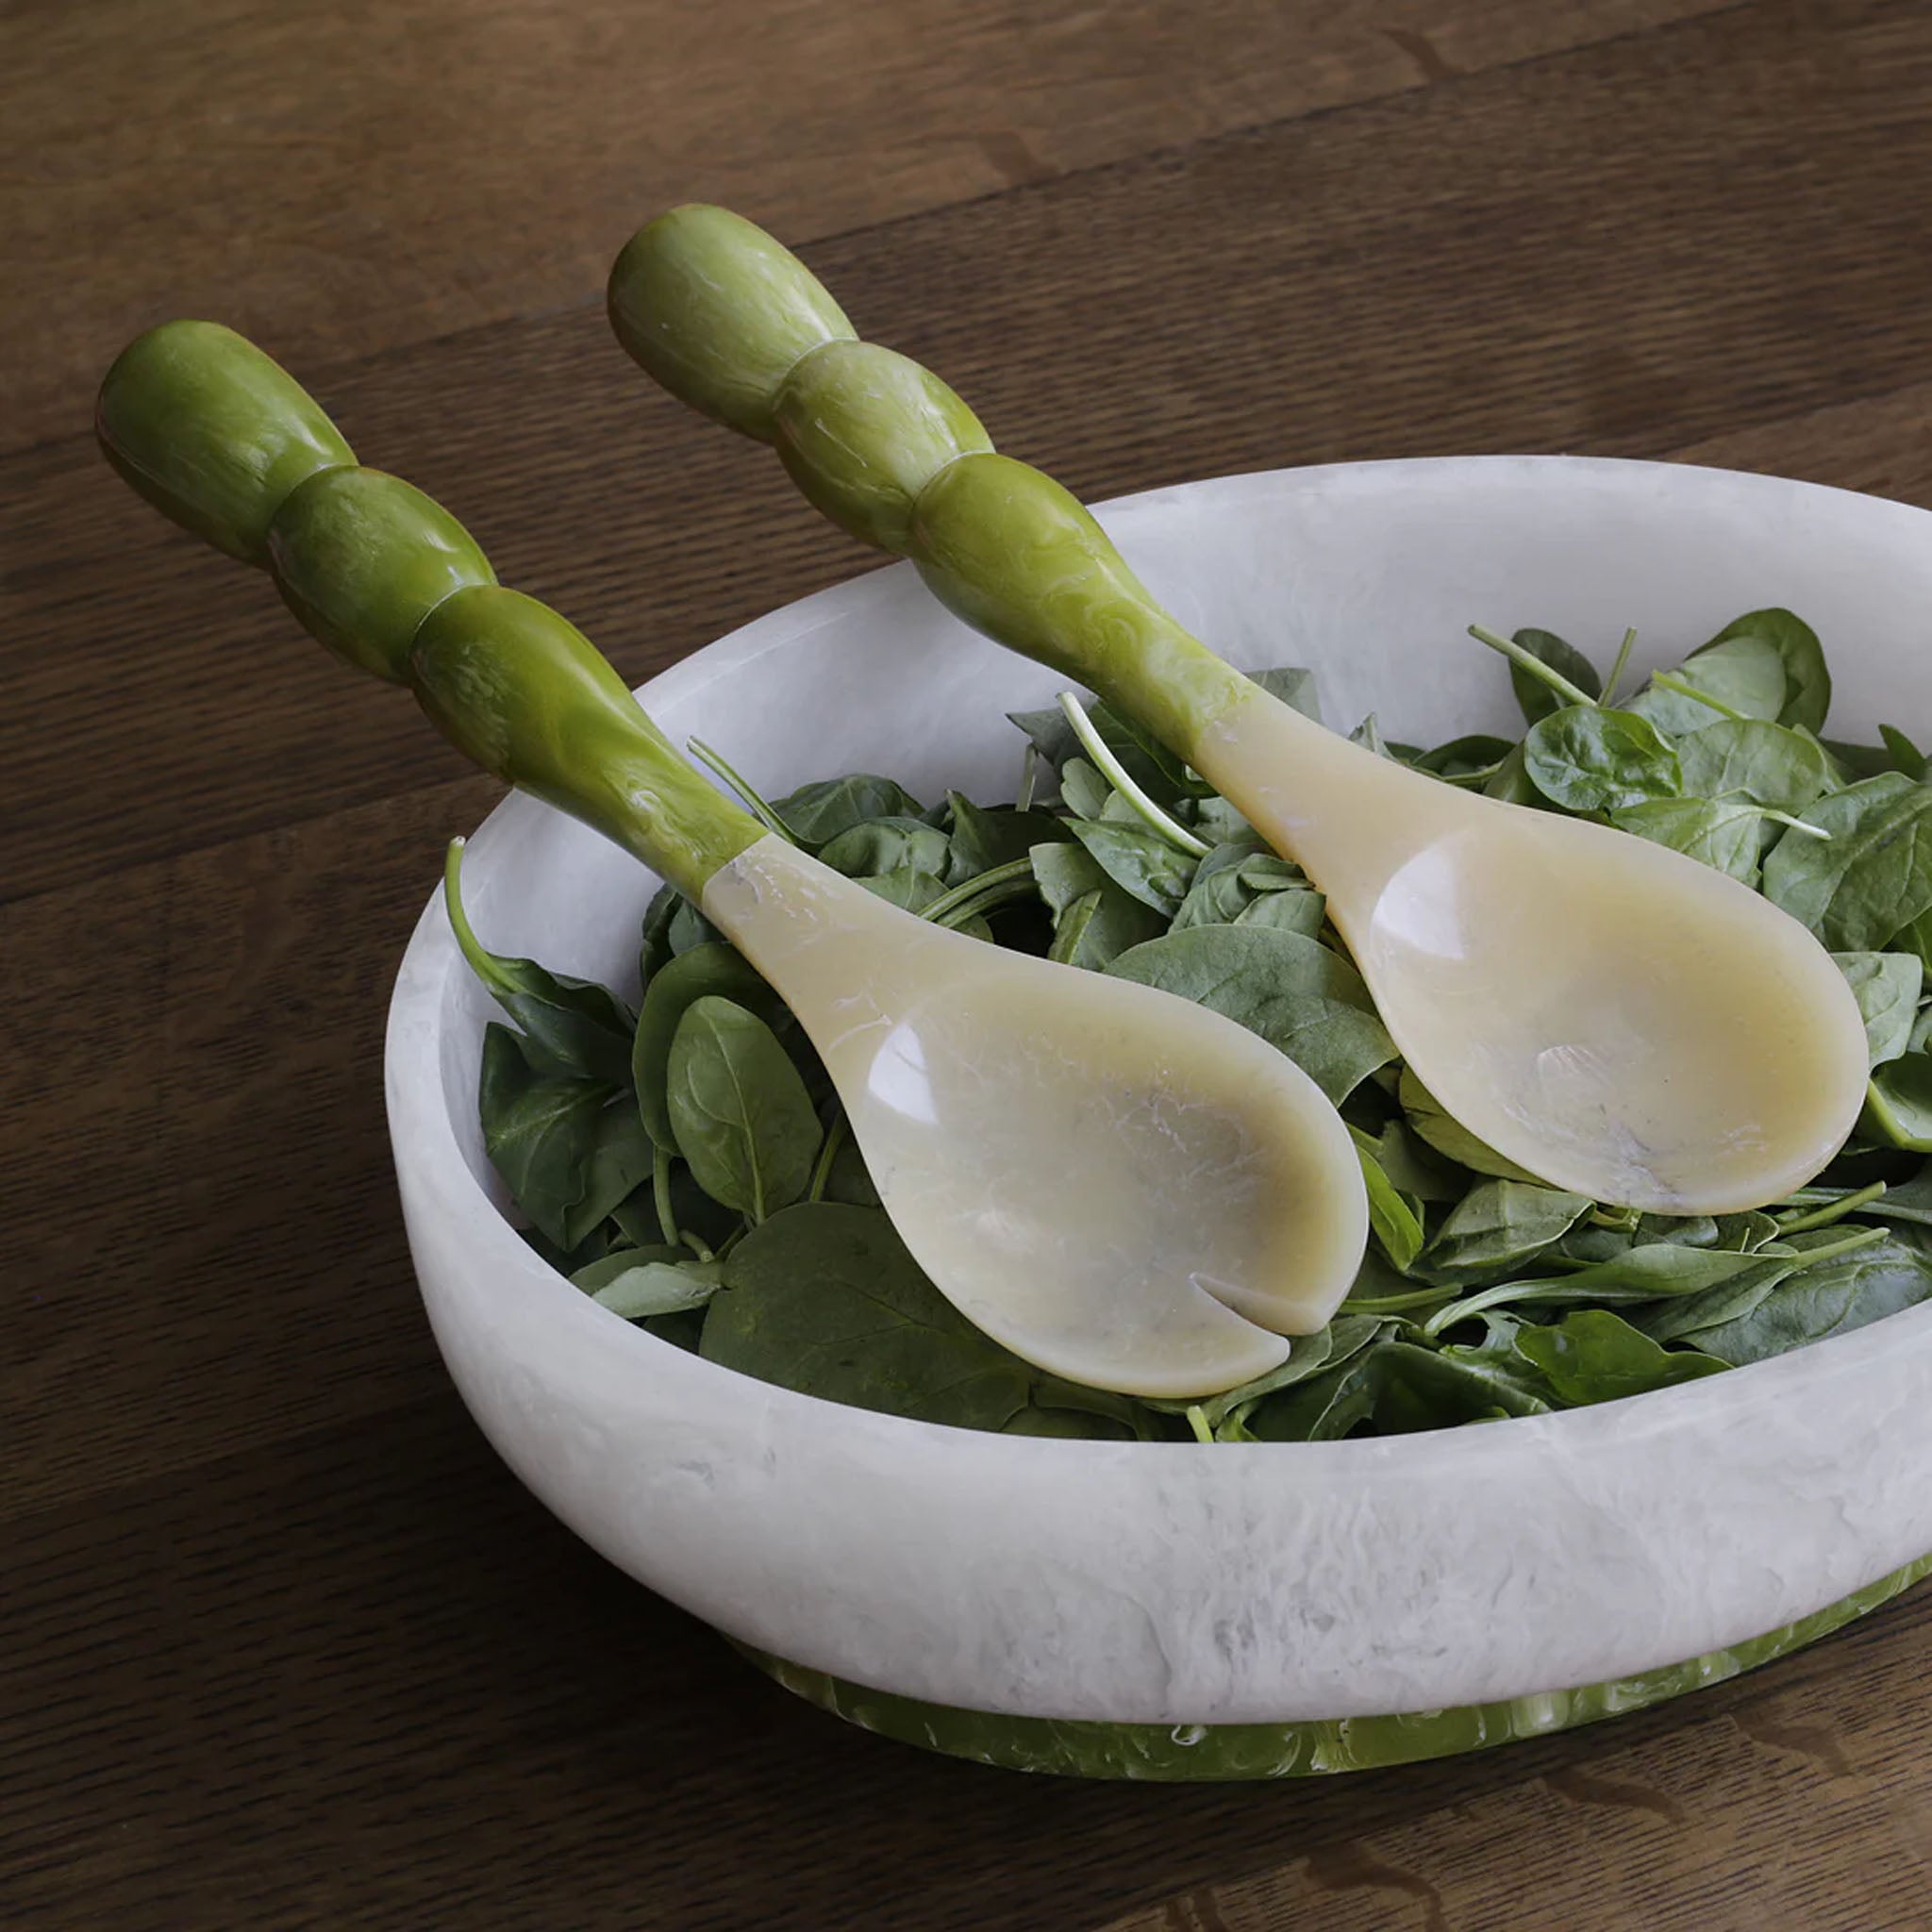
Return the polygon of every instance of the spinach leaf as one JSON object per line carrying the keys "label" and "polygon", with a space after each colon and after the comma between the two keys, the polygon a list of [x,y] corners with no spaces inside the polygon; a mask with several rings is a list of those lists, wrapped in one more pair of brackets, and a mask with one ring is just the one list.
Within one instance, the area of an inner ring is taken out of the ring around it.
{"label": "spinach leaf", "polygon": [[[1169,806],[1189,791],[1200,790],[1186,781],[1184,766],[1164,748],[1156,745],[1103,702],[1088,707],[1088,717],[1101,740],[1129,775],[1158,805]],[[1040,754],[1062,775],[1069,762],[1081,756],[1082,746],[1064,712],[1057,706],[1035,711],[1008,713],[1008,719],[1025,733]]]}
{"label": "spinach leaf", "polygon": [[1524,1325],[1514,1337],[1515,1349],[1541,1371],[1563,1404],[1582,1406],[1638,1394],[1722,1372],[1727,1364],[1707,1354],[1667,1350],[1608,1309],[1578,1309],[1554,1326]]}
{"label": "spinach leaf", "polygon": [[1836,953],[1833,957],[1857,997],[1867,1036],[1870,1067],[1875,1068],[1905,1054],[1911,1042],[1924,980],[1924,962],[1915,955],[1869,951]]}
{"label": "spinach leaf", "polygon": [[1423,1247],[1424,1230],[1418,1204],[1404,1198],[1380,1165],[1375,1154],[1375,1142],[1359,1129],[1350,1128],[1366,1186],[1372,1233],[1395,1269],[1406,1274]]}
{"label": "spinach leaf", "polygon": [[1314,671],[1300,667],[1276,667],[1247,673],[1249,678],[1287,706],[1317,723],[1323,722]]}
{"label": "spinach leaf", "polygon": [[674,956],[669,935],[670,924],[683,900],[676,888],[667,883],[660,886],[649,903],[641,925],[639,959],[641,984],[647,988],[654,974]]}
{"label": "spinach leaf", "polygon": [[882,1211],[817,1202],[790,1208],[746,1234],[724,1263],[725,1289],[708,1307],[701,1350],[707,1358],[777,1386],[877,1411],[995,1431],[1029,1405],[1033,1371],[972,1326],[922,1274]]}
{"label": "spinach leaf", "polygon": [[808,1184],[823,1132],[801,1074],[769,1026],[741,1005],[709,993],[687,1006],[675,1030],[668,1063],[669,1115],[678,1149],[698,1183],[712,1198],[759,1222],[801,1197]]}
{"label": "spinach leaf", "polygon": [[955,885],[1004,863],[1026,858],[1033,844],[1054,842],[1069,836],[1062,822],[1047,812],[977,807],[958,792],[949,791],[947,797],[951,819],[951,865],[946,876]]}
{"label": "spinach leaf", "polygon": [[1089,760],[1074,757],[1067,761],[1061,772],[1061,791],[1064,802],[1076,818],[1099,819],[1116,795],[1109,782]]}
{"label": "spinach leaf", "polygon": [[1166,925],[1162,916],[1131,896],[1110,879],[1081,844],[1052,844],[1033,847],[1029,855],[1042,897],[1056,917],[1056,938],[1049,956],[1058,961],[1099,971],[1126,950],[1159,935]]}
{"label": "spinach leaf", "polygon": [[1426,1145],[1454,1163],[1481,1174],[1541,1185],[1536,1177],[1487,1146],[1448,1114],[1407,1066],[1402,1068],[1397,1096],[1411,1129]]}
{"label": "spinach leaf", "polygon": [[908,911],[922,912],[948,890],[944,880],[928,872],[908,866],[860,878],[856,881],[875,895]]}
{"label": "spinach leaf", "polygon": [[1373,1415],[1378,1431],[1407,1433],[1508,1416],[1535,1415],[1553,1407],[1535,1369],[1524,1359],[1495,1347],[1451,1345],[1437,1350],[1393,1340],[1379,1346],[1374,1363],[1379,1382]]}
{"label": "spinach leaf", "polygon": [[[1251,832],[1217,844],[1199,861],[1187,892],[1174,917],[1173,929],[1178,930],[1200,924],[1234,924],[1241,913],[1260,893],[1242,875],[1248,861],[1259,858],[1262,850],[1258,837]],[[1286,861],[1275,860],[1275,865],[1286,866]]]}
{"label": "spinach leaf", "polygon": [[1759,719],[1721,720],[1682,736],[1675,744],[1685,794],[1705,800],[1740,796],[1767,808],[1793,814],[1801,812],[1826,790],[1828,779],[1824,755],[1815,739],[1783,725]]}
{"label": "spinach leaf", "polygon": [[789,1021],[789,1009],[753,967],[730,945],[720,942],[699,945],[676,956],[651,979],[640,1012],[626,1072],[636,1091],[639,1113],[655,1144],[671,1152],[678,1151],[668,1098],[670,1059],[674,1039],[686,1010],[698,1000],[710,994],[725,998],[761,1016],[772,1026]]}
{"label": "spinach leaf", "polygon": [[576,1200],[562,1206],[559,1218],[564,1248],[577,1251],[589,1237],[630,1197],[653,1172],[654,1149],[627,1093],[610,1100],[595,1117],[582,1164],[583,1191]]}
{"label": "spinach leaf", "polygon": [[1106,969],[1112,974],[1166,990],[1234,1020],[1292,1058],[1337,1105],[1367,1075],[1395,1057],[1394,1045],[1374,1012],[1365,988],[1352,965],[1301,934],[1251,925],[1212,925],[1178,931],[1125,951]]}
{"label": "spinach leaf", "polygon": [[1780,721],[1791,698],[1780,649],[1769,639],[1740,635],[1712,641],[1667,676],[1700,694],[1708,694],[1711,703],[1654,680],[1627,708],[1673,737],[1696,731],[1727,715]]}
{"label": "spinach leaf", "polygon": [[1859,781],[1817,801],[1801,814],[1803,821],[1828,833],[1828,840],[1785,837],[1764,861],[1764,895],[1807,925],[1834,951],[1879,950],[1932,908],[1932,787],[1919,785],[1896,773]]}
{"label": "spinach leaf", "polygon": [[1531,780],[1528,774],[1525,747],[1520,744],[1511,749],[1482,786],[1482,795],[1533,808],[1547,808],[1548,803],[1544,795]]}
{"label": "spinach leaf", "polygon": [[1465,777],[1491,771],[1509,757],[1516,747],[1508,741],[1488,734],[1474,734],[1457,738],[1422,753],[1414,761],[1416,768],[1445,778]]}
{"label": "spinach leaf", "polygon": [[1778,723],[1816,733],[1823,729],[1831,698],[1831,682],[1821,644],[1813,630],[1789,610],[1770,607],[1738,618],[1691,657],[1690,665],[1734,640],[1746,638],[1769,643],[1778,654],[1786,683],[1786,693],[1776,716]]}
{"label": "spinach leaf", "polygon": [[772,808],[801,844],[815,852],[862,822],[883,818],[920,818],[924,808],[901,787],[890,779],[863,773],[807,785],[775,802]]}
{"label": "spinach leaf", "polygon": [[858,878],[906,869],[943,875],[951,860],[952,843],[946,834],[915,817],[891,816],[868,820],[847,828],[823,846],[818,856],[824,863],[847,876]]}
{"label": "spinach leaf", "polygon": [[1932,1054],[1922,1050],[1903,1054],[1873,1071],[1858,1125],[1859,1133],[1870,1140],[1912,1152],[1932,1154]]}
{"label": "spinach leaf", "polygon": [[1837,1334],[1848,1332],[1932,1298],[1932,1265],[1917,1243],[1895,1236],[1795,1274],[1775,1288],[1746,1315],[1695,1334],[1696,1346],[1732,1365],[1760,1360]]}
{"label": "spinach leaf", "polygon": [[699,945],[724,942],[724,936],[691,901],[679,897],[674,908],[667,927],[666,936],[672,955],[678,956]]}
{"label": "spinach leaf", "polygon": [[1677,795],[1682,786],[1676,753],[1647,720],[1632,712],[1588,706],[1571,706],[1555,710],[1532,726],[1522,746],[1525,773],[1539,792],[1569,812],[1606,810]]}
{"label": "spinach leaf", "polygon": [[1883,723],[1878,727],[1891,768],[1916,782],[1924,782],[1927,774],[1927,758],[1905,733],[1892,725]]}
{"label": "spinach leaf", "polygon": [[1067,822],[1069,829],[1107,874],[1127,893],[1171,920],[1183,904],[1197,861],[1141,823],[1075,820]]}
{"label": "spinach leaf", "polygon": [[535,1058],[522,1036],[493,1022],[485,1030],[478,1101],[485,1148],[491,1162],[529,1221],[560,1250],[573,1248],[571,1211],[583,1200],[589,1185],[589,1164],[597,1144],[600,1119],[611,1103],[612,1088],[605,1081],[558,1073],[546,1055]]}
{"label": "spinach leaf", "polygon": [[1334,1441],[1346,1436],[1374,1414],[1381,1388],[1380,1359],[1389,1343],[1378,1340],[1354,1353],[1346,1360],[1274,1395],[1261,1398],[1242,1418],[1244,1440],[1281,1441]]}
{"label": "spinach leaf", "polygon": [[1676,851],[1752,886],[1757,883],[1763,820],[1762,808],[1746,798],[1676,798],[1649,801],[1612,811],[1609,820],[1618,828]]}
{"label": "spinach leaf", "polygon": [[524,1031],[537,1055],[555,1072],[623,1085],[628,1078],[628,1041],[633,1024],[625,1008],[603,985],[550,972],[531,959],[493,955],[481,945],[469,924],[460,897],[461,840],[450,842],[444,875],[444,908],[464,957],[476,978]]}
{"label": "spinach leaf", "polygon": [[1299,934],[1312,940],[1320,934],[1325,919],[1325,896],[1309,886],[1284,891],[1266,892],[1255,898],[1238,913],[1235,923],[1243,927],[1255,926]]}
{"label": "spinach leaf", "polygon": [[1535,1183],[1491,1179],[1474,1187],[1448,1215],[1425,1253],[1429,1274],[1448,1282],[1473,1282],[1522,1266],[1561,1239],[1594,1206],[1588,1197]]}
{"label": "spinach leaf", "polygon": [[[1514,632],[1512,641],[1593,699],[1602,695],[1600,675],[1588,658],[1556,633],[1527,627]],[[1527,724],[1533,725],[1563,707],[1563,696],[1518,662],[1510,662],[1509,675],[1512,690]]]}
{"label": "spinach leaf", "polygon": [[718,1290],[721,1263],[702,1263],[675,1249],[621,1250],[575,1273],[571,1278],[598,1303],[627,1320],[638,1321],[703,1307]]}

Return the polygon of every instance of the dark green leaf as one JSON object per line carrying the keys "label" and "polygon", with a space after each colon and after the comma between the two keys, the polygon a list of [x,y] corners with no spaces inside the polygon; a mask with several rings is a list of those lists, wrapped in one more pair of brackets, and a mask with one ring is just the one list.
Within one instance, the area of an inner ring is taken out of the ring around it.
{"label": "dark green leaf", "polygon": [[1522,745],[1526,774],[1545,798],[1574,813],[1612,809],[1677,794],[1682,787],[1675,752],[1648,721],[1633,712],[1574,705],[1550,713],[1533,726]]}
{"label": "dark green leaf", "polygon": [[1372,1234],[1394,1268],[1406,1274],[1423,1248],[1424,1229],[1417,1205],[1404,1198],[1383,1170],[1375,1154],[1375,1144],[1364,1132],[1351,1128],[1367,1191]]}
{"label": "dark green leaf", "polygon": [[1406,1065],[1402,1071],[1398,1091],[1399,1101],[1412,1129],[1426,1145],[1454,1163],[1482,1174],[1524,1182],[1535,1182],[1537,1178],[1487,1146],[1452,1118]]}
{"label": "dark green leaf", "polygon": [[1300,934],[1312,940],[1321,932],[1325,917],[1325,896],[1311,887],[1266,893],[1252,900],[1237,916],[1236,924],[1244,927],[1256,926]]}
{"label": "dark green leaf", "polygon": [[1611,811],[1611,823],[1618,828],[1676,851],[1750,885],[1757,883],[1763,821],[1762,808],[1746,799],[1679,798],[1651,801]]}
{"label": "dark green leaf", "polygon": [[865,821],[848,828],[824,844],[818,855],[822,862],[849,877],[859,878],[909,869],[943,875],[949,866],[952,846],[946,834],[915,817],[894,816]]}
{"label": "dark green leaf", "polygon": [[633,1193],[653,1172],[654,1149],[627,1092],[611,1101],[595,1118],[582,1170],[584,1190],[576,1200],[563,1207],[560,1219],[564,1247],[574,1251]]}
{"label": "dark green leaf", "polygon": [[1490,771],[1507,758],[1515,747],[1509,741],[1487,733],[1460,737],[1424,752],[1414,761],[1417,768],[1443,777],[1466,776]]}
{"label": "dark green leaf", "polygon": [[773,808],[801,844],[816,851],[862,822],[884,818],[921,818],[924,808],[894,781],[870,774],[855,774],[805,786],[774,803]]}
{"label": "dark green leaf", "polygon": [[1866,1031],[1870,1067],[1875,1068],[1902,1056],[1911,1043],[1924,980],[1924,963],[1916,955],[1864,951],[1837,953],[1833,957],[1857,997]]}
{"label": "dark green leaf", "polygon": [[1098,820],[1115,796],[1112,786],[1097,768],[1082,758],[1071,758],[1061,769],[1061,791],[1063,801],[1075,817]]}
{"label": "dark green leaf", "polygon": [[1895,1236],[1794,1274],[1778,1285],[1746,1315],[1695,1335],[1697,1347],[1733,1365],[1761,1360],[1838,1334],[1848,1332],[1932,1298],[1932,1266],[1918,1246]]}
{"label": "dark green leaf", "polygon": [[951,865],[947,877],[956,884],[998,866],[1026,857],[1034,844],[1052,842],[1069,836],[1062,822],[1047,812],[979,808],[955,791],[946,794],[951,810]]}
{"label": "dark green leaf", "polygon": [[948,890],[944,881],[931,873],[907,867],[858,879],[858,883],[875,895],[908,911],[922,912]]}
{"label": "dark green leaf", "polygon": [[1123,891],[1170,919],[1177,912],[1185,897],[1197,861],[1141,823],[1074,820],[1067,826],[1102,869]]}
{"label": "dark green leaf", "polygon": [[1247,925],[1197,927],[1149,941],[1119,956],[1107,970],[1113,974],[1160,988],[1230,1018],[1290,1055],[1338,1105],[1370,1072],[1394,1058],[1394,1045],[1374,1012],[1365,988],[1352,966],[1315,941],[1296,933]]}
{"label": "dark green leaf", "polygon": [[770,1027],[744,1008],[725,998],[707,994],[686,1008],[674,1034],[668,1067],[669,1113],[677,1146],[698,1184],[714,1199],[760,1222],[805,1193],[823,1133],[803,1079]]}
{"label": "dark green leaf", "polygon": [[1593,1206],[1588,1197],[1530,1182],[1490,1179],[1475,1186],[1449,1214],[1428,1247],[1426,1260],[1429,1276],[1455,1282],[1473,1282],[1521,1267],[1562,1238]]}
{"label": "dark green leaf", "polygon": [[1815,740],[1783,725],[1758,719],[1722,720],[1684,735],[1676,743],[1684,793],[1693,798],[1715,799],[1737,796],[1789,814],[1801,812],[1825,791],[1828,780],[1824,756]]}
{"label": "dark green leaf", "polygon": [[1908,1052],[1874,1070],[1868,1086],[1867,1100],[1857,1128],[1865,1138],[1911,1152],[1932,1155],[1932,1052]]}
{"label": "dark green leaf", "polygon": [[724,943],[724,936],[691,901],[680,898],[674,908],[667,929],[667,937],[671,952],[677,957],[700,945]]}
{"label": "dark green leaf", "polygon": [[1779,655],[1786,686],[1783,702],[1775,716],[1780,724],[1798,726],[1814,733],[1822,731],[1831,700],[1831,682],[1822,648],[1814,631],[1788,609],[1772,608],[1749,613],[1734,621],[1692,657],[1686,668],[1737,638],[1751,638],[1770,643]]}
{"label": "dark green leaf", "polygon": [[1661,731],[1673,737],[1696,732],[1729,713],[1780,722],[1790,702],[1790,688],[1780,651],[1772,640],[1741,635],[1727,636],[1702,648],[1671,675],[1719,701],[1717,706],[1654,683],[1630,703],[1629,709],[1652,722]]}
{"label": "dark green leaf", "polygon": [[712,1361],[788,1389],[879,1411],[967,1427],[997,1429],[1030,1404],[1031,1370],[968,1324],[920,1271],[882,1212],[819,1202],[791,1208],[748,1233],[726,1260],[726,1291],[714,1298],[707,1316],[702,1352]]}
{"label": "dark green leaf", "polygon": [[650,901],[642,922],[640,949],[640,982],[647,989],[653,975],[674,956],[669,934],[670,924],[683,898],[674,886],[661,885]]}
{"label": "dark green leaf", "polygon": [[1804,822],[1826,831],[1828,841],[1786,835],[1765,859],[1763,893],[1811,929],[1834,951],[1882,950],[1899,932],[1932,908],[1932,790],[1893,773],[1857,782],[1819,800],[1801,814]]}
{"label": "dark green leaf", "polygon": [[571,1249],[570,1212],[584,1197],[589,1182],[589,1163],[597,1144],[599,1119],[611,1103],[611,1087],[605,1081],[557,1074],[547,1059],[534,1064],[522,1036],[493,1022],[485,1031],[479,1089],[479,1113],[487,1155],[514,1199],[534,1225],[560,1249]]}
{"label": "dark green leaf", "polygon": [[1554,1326],[1525,1325],[1515,1334],[1515,1348],[1541,1371],[1563,1404],[1581,1406],[1639,1394],[1722,1372],[1726,1364],[1706,1354],[1666,1350],[1610,1310],[1580,1308]]}
{"label": "dark green leaf", "polygon": [[782,1001],[735,948],[721,942],[698,945],[676,956],[655,975],[648,986],[637,1024],[627,1072],[636,1091],[638,1110],[654,1142],[673,1153],[678,1150],[667,1098],[672,1043],[685,1011],[697,1000],[711,994],[734,1001],[775,1025],[790,1016]]}
{"label": "dark green leaf", "polygon": [[[1555,633],[1527,627],[1514,632],[1513,641],[1594,700],[1602,695],[1600,675],[1586,657]],[[1548,684],[1520,664],[1512,661],[1508,671],[1512,689],[1527,724],[1532,725],[1564,707],[1568,701]]]}
{"label": "dark green leaf", "polygon": [[1924,782],[1926,776],[1927,756],[1902,731],[1888,724],[1881,724],[1878,728],[1893,769],[1916,782]]}
{"label": "dark green leaf", "polygon": [[1487,1420],[1499,1415],[1519,1416],[1545,1413],[1551,1406],[1538,1372],[1524,1360],[1496,1348],[1450,1346],[1435,1350],[1393,1341],[1377,1348],[1374,1364],[1379,1382],[1373,1414],[1378,1432],[1409,1433]]}
{"label": "dark green leaf", "polygon": [[483,947],[472,930],[460,901],[460,841],[452,844],[445,873],[445,908],[465,959],[483,986],[523,1029],[537,1055],[559,1074],[575,1074],[619,1086],[628,1081],[629,1040],[634,1023],[626,1008],[601,984],[554,973],[527,958],[494,955]]}

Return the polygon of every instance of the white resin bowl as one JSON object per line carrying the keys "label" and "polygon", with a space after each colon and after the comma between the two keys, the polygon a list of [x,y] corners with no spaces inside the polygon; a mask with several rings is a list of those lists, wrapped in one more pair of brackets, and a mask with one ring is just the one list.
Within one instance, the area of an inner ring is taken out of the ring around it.
{"label": "white resin bowl", "polygon": [[[439,902],[430,903],[406,954],[386,1046],[389,1116],[408,1235],[431,1324],[462,1397],[505,1460],[550,1509],[617,1565],[718,1627],[791,1687],[871,1727],[990,1760],[1098,1775],[1277,1775],[1424,1756],[1572,1724],[1696,1687],[1817,1636],[1909,1581],[1932,1545],[1932,1305],[1759,1366],[1586,1410],[1366,1442],[1203,1446],[1000,1438],[867,1413],[762,1385],[682,1352],[606,1312],[540,1260],[503,1217],[475,1118],[480,1037],[493,1008],[465,969]],[[1388,737],[1431,742],[1482,728],[1520,731],[1504,667],[1462,633],[1467,623],[1553,627],[1605,662],[1631,624],[1638,669],[1674,660],[1745,609],[1790,606],[1820,632],[1836,679],[1831,735],[1868,738],[1881,717],[1922,738],[1932,720],[1932,515],[1802,483],[1660,464],[1511,458],[1376,463],[1228,477],[1128,498],[1099,512],[1130,562],[1186,624],[1237,664],[1315,666],[1328,724],[1346,730],[1373,709]],[[780,610],[686,659],[641,694],[673,740],[704,737],[770,794],[855,768],[886,772],[921,795],[1011,796],[1023,743],[1002,713],[1050,702],[1057,678],[962,628],[898,565]],[[472,844],[463,881],[474,924],[491,948],[632,987],[640,914],[656,882],[621,852],[546,807],[517,797],[495,811]]]}

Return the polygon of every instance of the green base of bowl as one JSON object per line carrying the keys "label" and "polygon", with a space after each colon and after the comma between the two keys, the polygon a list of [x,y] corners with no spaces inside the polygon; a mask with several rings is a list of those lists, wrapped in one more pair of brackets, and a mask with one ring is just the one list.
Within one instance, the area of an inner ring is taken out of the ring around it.
{"label": "green base of bowl", "polygon": [[1932,1572],[1929,1555],[1803,1620],[1731,1647],[1656,1670],[1597,1685],[1436,1711],[1336,1720],[1174,1725],[1013,1716],[946,1707],[864,1687],[741,1645],[741,1653],[787,1690],[865,1730],[951,1756],[1013,1770],[1091,1778],[1181,1781],[1225,1781],[1324,1774],[1404,1764],[1549,1734],[1634,1711],[1717,1684],[1811,1643],[1885,1603]]}

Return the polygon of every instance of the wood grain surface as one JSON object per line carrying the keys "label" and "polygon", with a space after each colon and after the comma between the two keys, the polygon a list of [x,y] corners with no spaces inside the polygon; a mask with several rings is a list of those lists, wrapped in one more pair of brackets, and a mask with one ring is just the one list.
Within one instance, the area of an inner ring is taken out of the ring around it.
{"label": "wood grain surface", "polygon": [[605,334],[600,279],[624,234],[669,199],[728,197],[801,244],[868,333],[929,359],[977,404],[998,441],[1093,497],[1248,466],[1460,450],[1594,450],[1780,471],[1932,505],[1932,12],[1912,4],[1670,5],[1667,0],[1141,0],[1110,8],[901,0],[268,5],[268,0],[25,0],[0,14],[0,1926],[1051,1929],[1056,1932],[1932,1926],[1932,1607],[1914,1594],[1817,1649],[1670,1709],[1490,1756],[1313,1785],[1189,1790],[1047,1784],[935,1759],[851,1732],[767,1687],[704,1630],[577,1545],[493,1460],[449,1388],[415,1301],[383,1140],[379,1040],[390,976],[450,834],[492,801],[395,693],[348,677],[298,634],[265,582],[176,536],[113,482],[85,434],[92,382],[127,333],[171,311],[215,313],[260,336],[335,409],[361,454],[448,497],[510,580],[559,605],[639,679],[761,610],[871,564],[794,502],[774,464],[651,393]]}

